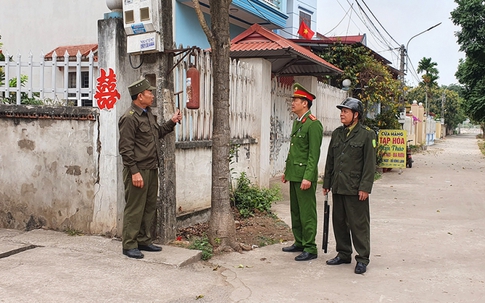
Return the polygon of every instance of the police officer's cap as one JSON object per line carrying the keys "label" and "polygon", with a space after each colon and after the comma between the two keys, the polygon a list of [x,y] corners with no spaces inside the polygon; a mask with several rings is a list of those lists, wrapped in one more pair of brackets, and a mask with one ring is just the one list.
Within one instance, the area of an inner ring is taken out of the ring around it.
{"label": "police officer's cap", "polygon": [[156,88],[150,85],[150,84],[147,79],[142,79],[135,82],[128,86],[128,91],[129,89],[130,96],[134,96],[139,94],[146,90],[155,90]]}
{"label": "police officer's cap", "polygon": [[293,83],[293,93],[292,98],[305,98],[310,101],[313,101],[316,97],[316,96],[312,94],[300,84],[299,83],[295,83],[294,85]]}

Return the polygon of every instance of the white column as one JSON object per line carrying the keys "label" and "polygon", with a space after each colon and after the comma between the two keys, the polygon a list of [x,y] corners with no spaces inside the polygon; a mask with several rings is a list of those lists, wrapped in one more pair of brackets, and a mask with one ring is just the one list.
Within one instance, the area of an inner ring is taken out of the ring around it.
{"label": "white column", "polygon": [[256,184],[265,188],[269,187],[270,173],[270,141],[271,119],[271,63],[264,59],[253,58],[249,59],[241,59],[241,61],[252,65],[255,80],[253,88],[254,98],[254,112],[256,119],[252,135],[257,140],[257,144],[251,146],[251,153],[250,170],[256,179]]}
{"label": "white column", "polygon": [[126,45],[122,19],[111,18],[98,21],[99,59],[99,70],[103,69],[107,71],[111,68],[116,75],[117,89],[121,96],[112,110],[100,110],[97,142],[93,145],[98,147],[99,158],[98,167],[98,181],[95,187],[95,196],[93,220],[91,231],[95,233],[108,233],[114,235],[121,235],[122,227],[122,217],[124,206],[124,188],[122,176],[122,164],[118,149],[119,132],[118,127],[118,121],[121,116],[132,103],[126,87],[134,81],[132,73],[125,73],[121,72],[128,68],[126,50],[120,49],[119,45]]}

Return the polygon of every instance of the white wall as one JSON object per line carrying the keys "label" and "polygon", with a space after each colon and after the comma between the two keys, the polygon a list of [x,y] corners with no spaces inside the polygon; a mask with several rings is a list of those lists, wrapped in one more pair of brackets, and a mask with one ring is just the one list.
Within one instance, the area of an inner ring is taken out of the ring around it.
{"label": "white wall", "polygon": [[30,50],[35,57],[42,52],[47,53],[59,46],[86,44],[97,43],[97,19],[103,19],[103,13],[110,12],[104,0],[45,0],[41,1],[23,0],[2,0],[0,7],[0,34],[4,52],[7,51],[11,54],[16,54],[20,51],[23,57],[28,57]]}
{"label": "white wall", "polygon": [[[45,0],[41,1],[23,0],[2,0],[0,6],[0,33],[3,53],[10,55],[15,62],[27,61],[31,55],[34,62],[39,62],[44,55],[60,46],[68,46],[98,43],[97,26],[97,21],[104,18],[102,14],[110,12],[104,0]],[[64,70],[60,68],[55,69],[45,68],[44,83],[40,85],[40,73],[38,68],[34,69],[31,77],[28,67],[24,67],[20,70],[22,75],[27,75],[33,86],[37,88],[41,85],[46,89],[45,99],[49,99],[58,104],[64,99],[63,94],[54,95],[47,89],[55,86],[60,87],[64,84]],[[64,53],[57,53],[58,61],[64,61]],[[17,70],[11,70],[10,79],[16,76]],[[98,78],[98,72],[95,68],[93,78]],[[84,66],[80,71],[89,71]],[[75,72],[75,68],[70,68],[69,72]],[[52,75],[55,71],[55,84]]]}

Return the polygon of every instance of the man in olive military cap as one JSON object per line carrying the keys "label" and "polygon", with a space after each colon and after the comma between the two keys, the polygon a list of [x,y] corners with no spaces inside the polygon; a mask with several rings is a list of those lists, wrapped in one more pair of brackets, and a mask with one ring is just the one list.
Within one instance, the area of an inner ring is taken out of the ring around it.
{"label": "man in olive military cap", "polygon": [[316,187],[318,179],[318,164],[323,134],[323,126],[309,110],[316,97],[298,83],[293,84],[292,108],[292,112],[296,114],[298,118],[294,121],[291,134],[290,149],[287,157],[285,171],[282,177],[283,184],[290,180],[290,206],[292,229],[295,241],[291,246],[281,249],[285,252],[300,252],[302,253],[295,257],[295,261],[304,261],[317,258],[317,250],[315,240],[317,224],[316,197]]}
{"label": "man in olive military cap", "polygon": [[376,154],[375,150],[376,144],[374,131],[360,123],[363,118],[363,106],[360,100],[353,98],[346,98],[337,108],[341,111],[340,118],[343,125],[334,130],[331,137],[326,162],[323,186],[323,193],[327,194],[332,189],[333,206],[332,221],[336,245],[337,257],[326,261],[327,265],[351,264],[352,252],[352,242],[357,254],[355,258],[357,263],[354,272],[358,274],[364,274],[369,263],[370,249],[370,228],[369,195],[373,187],[376,159]]}
{"label": "man in olive military cap", "polygon": [[162,247],[154,245],[151,230],[155,219],[158,190],[158,169],[161,162],[160,155],[160,138],[173,131],[175,126],[182,118],[179,110],[170,119],[160,126],[150,108],[155,97],[152,92],[155,88],[144,78],[131,84],[128,88],[132,101],[131,106],[119,120],[119,130],[120,134],[119,145],[119,151],[124,165],[123,172],[126,205],[124,210],[122,238],[123,254],[131,258],[139,259],[144,257],[140,250],[149,251],[161,251]]}

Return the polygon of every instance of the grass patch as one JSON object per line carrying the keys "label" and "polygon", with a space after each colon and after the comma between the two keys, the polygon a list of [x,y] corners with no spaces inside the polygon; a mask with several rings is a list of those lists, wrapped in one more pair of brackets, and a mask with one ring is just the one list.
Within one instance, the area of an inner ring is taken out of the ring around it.
{"label": "grass patch", "polygon": [[231,197],[232,202],[239,211],[241,216],[245,218],[253,216],[255,211],[266,213],[270,212],[272,203],[277,200],[281,199],[280,188],[276,186],[268,189],[266,188],[259,188],[252,184],[244,172],[243,172],[238,179],[236,187]]}
{"label": "grass patch", "polygon": [[189,249],[198,250],[202,251],[202,260],[209,260],[213,255],[213,248],[211,244],[209,242],[207,235],[202,236],[204,237],[198,238],[189,239],[190,242]]}
{"label": "grass patch", "polygon": [[72,236],[82,236],[83,234],[83,232],[75,229],[73,229],[70,227],[69,227],[64,231],[67,235]]}
{"label": "grass patch", "polygon": [[280,241],[274,238],[263,236],[258,236],[258,245],[259,247],[263,247],[268,245],[272,245],[278,243]]}

